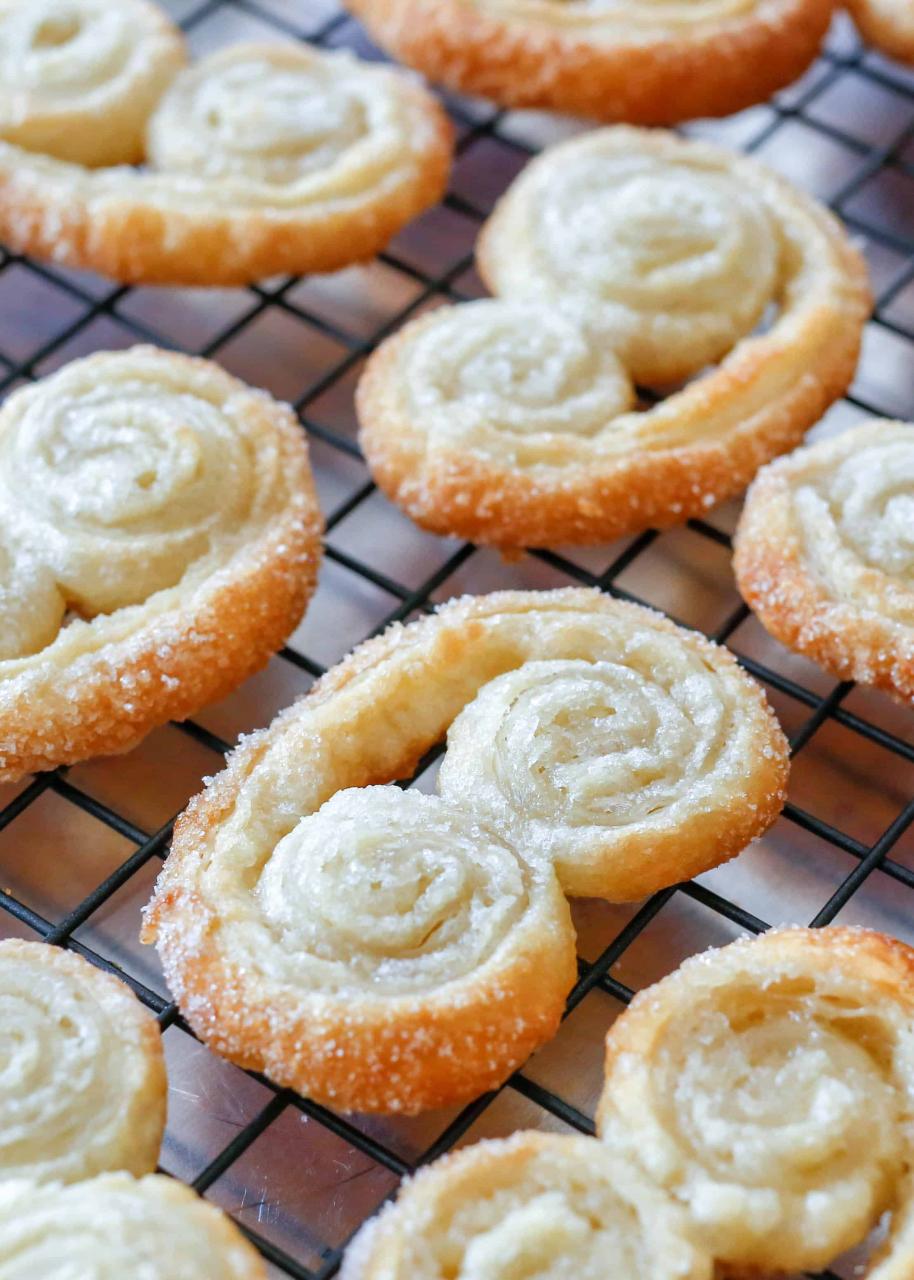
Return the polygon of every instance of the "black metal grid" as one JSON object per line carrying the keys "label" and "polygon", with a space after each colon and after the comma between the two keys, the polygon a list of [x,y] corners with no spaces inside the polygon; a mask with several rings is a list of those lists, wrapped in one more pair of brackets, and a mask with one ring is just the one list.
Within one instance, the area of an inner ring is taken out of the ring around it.
{"label": "black metal grid", "polygon": [[[771,161],[833,186],[822,193],[871,255],[878,300],[861,377],[845,403],[858,413],[914,415],[914,373],[906,378],[904,360],[914,364],[914,170],[914,75],[862,48],[846,23],[837,27],[813,70],[774,102],[702,129]],[[490,208],[490,189],[503,188],[534,146],[527,141],[528,121],[447,95],[458,130],[458,165],[444,207],[467,229],[468,243],[454,254],[396,244],[379,259],[411,292],[406,304],[393,306],[369,328],[348,325],[305,297],[294,278],[252,286],[205,342],[184,348],[220,359],[234,341],[269,313],[283,317],[327,353],[294,404],[311,438],[352,461],[348,492],[328,511],[327,560],[371,586],[388,602],[372,631],[430,608],[480,553],[470,545],[448,545],[433,571],[410,583],[396,561],[378,567],[336,535],[375,495],[351,433],[323,422],[319,404],[328,394],[349,395],[347,380],[374,345],[423,306],[480,292],[472,275],[471,234]],[[851,685],[797,675],[789,661],[754,657],[737,636],[750,614],[734,597],[712,624],[689,616],[720,643],[732,643],[746,668],[764,683],[790,726],[793,753],[806,752],[828,726],[840,726],[844,753],[873,752],[891,804],[891,820],[863,838],[857,824],[831,820],[792,799],[783,821],[818,839],[839,870],[808,922],[819,926],[836,919],[876,871],[891,879],[895,898],[914,887],[914,843],[906,850],[905,834],[914,819],[914,717],[889,709],[877,694],[855,711]],[[398,1143],[395,1130],[331,1112],[258,1078],[257,1102],[189,1179],[202,1194],[239,1169],[226,1204],[243,1209],[244,1162],[259,1139],[289,1115],[307,1118],[350,1155],[383,1175],[365,1213],[370,1212],[400,1177],[448,1150],[474,1129],[505,1091],[534,1104],[545,1123],[592,1133],[587,1112],[524,1068],[495,1095],[486,1095],[440,1124],[430,1141]],[[4,851],[34,836],[26,818],[45,796],[54,796],[74,818],[79,810],[125,841],[132,849],[64,910],[37,911],[25,893],[0,889],[0,932],[17,931],[68,947],[124,979],[157,1014],[162,1027],[188,1031],[173,1003],[99,946],[76,936],[128,886],[167,853],[172,821],[148,831],[90,786],[79,785],[60,769],[16,790],[0,812],[0,876],[7,885]],[[21,271],[67,301],[71,318],[22,352],[0,348],[0,391],[41,374],[52,363],[104,341],[114,325],[117,339],[183,345],[129,305],[143,291],[109,284],[5,253],[0,261],[0,300],[8,274]],[[568,1001],[569,1016],[595,991],[623,1006],[634,992],[616,973],[669,903],[686,898],[737,930],[762,931],[769,923],[706,883],[688,883],[665,890],[604,926],[597,952],[580,961],[578,982]],[[257,27],[249,33],[306,39],[323,46],[351,45],[374,56],[354,22],[322,0],[174,0],[171,6],[191,37],[226,14]],[[641,599],[625,583],[661,535],[648,531],[601,555],[531,551],[525,572],[595,586],[623,599]],[[253,1227],[242,1213],[241,1224],[280,1275],[323,1280],[337,1273],[344,1241],[359,1220],[347,1220],[332,1242],[308,1224],[305,1210],[302,1248]],[[198,720],[175,727],[211,756],[213,773],[230,744]],[[688,524],[697,542],[727,555],[729,536],[714,515]],[[279,657],[307,678],[320,674],[324,665],[292,642]],[[355,1174],[340,1178],[336,1192],[344,1198]],[[815,162],[828,158],[824,178]]]}

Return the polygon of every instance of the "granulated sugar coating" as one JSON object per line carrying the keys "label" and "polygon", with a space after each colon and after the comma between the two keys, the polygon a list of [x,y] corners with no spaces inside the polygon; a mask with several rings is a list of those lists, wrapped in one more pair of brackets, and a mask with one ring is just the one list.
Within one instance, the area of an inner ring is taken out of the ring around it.
{"label": "granulated sugar coating", "polygon": [[[157,941],[171,989],[194,1030],[220,1052],[310,1096],[350,1110],[411,1112],[470,1098],[499,1083],[554,1031],[574,975],[573,934],[561,891],[628,901],[730,859],[774,821],[783,803],[788,748],[761,691],[726,651],[650,612],[591,590],[513,592],[453,601],[431,617],[362,644],[265,732],[250,738],[183,817],[147,916],[146,939]],[[439,779],[443,801],[368,785],[405,776],[446,732],[450,746]]]}

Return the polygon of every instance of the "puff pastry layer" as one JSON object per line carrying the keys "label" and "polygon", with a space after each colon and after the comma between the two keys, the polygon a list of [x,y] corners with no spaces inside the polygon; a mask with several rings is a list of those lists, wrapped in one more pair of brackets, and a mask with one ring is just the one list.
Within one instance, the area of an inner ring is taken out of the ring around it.
{"label": "puff pastry layer", "polygon": [[145,121],[185,59],[182,35],[157,6],[141,0],[0,0],[0,138],[13,145],[85,166],[140,162],[145,153]]}
{"label": "puff pastry layer", "polygon": [[[647,527],[678,523],[741,491],[761,464],[794,445],[852,379],[869,302],[865,268],[837,221],[823,208],[753,160],[662,132],[619,127],[592,132],[551,149],[532,162],[510,188],[483,229],[478,246],[479,269],[498,298],[438,310],[411,323],[381,345],[371,358],[356,393],[362,444],[373,475],[387,494],[424,528],[503,546],[599,542]],[[670,391],[650,406],[638,405],[635,384]],[[753,330],[776,307],[767,330]]]}
{"label": "puff pastry layer", "polygon": [[482,1142],[436,1162],[401,1188],[397,1201],[364,1227],[346,1253],[341,1280],[500,1280],[521,1276],[526,1280],[605,1280],[609,1259],[615,1275],[643,1280],[711,1280],[711,1260],[685,1238],[680,1214],[633,1164],[590,1138],[523,1132],[507,1140]]}
{"label": "puff pastry layer", "polygon": [[3,1047],[0,1053],[0,1182],[15,1178],[72,1183],[117,1168],[144,1175],[155,1168],[165,1123],[166,1077],[158,1024],[124,984],[102,972],[78,956],[43,944],[7,939],[0,942],[0,1022],[3,1028]]}
{"label": "puff pastry layer", "polygon": [[223,695],[264,664],[297,624],[313,585],[319,552],[320,519],[313,490],[304,435],[290,410],[205,361],[143,347],[81,359],[9,397],[0,414],[0,777],[8,779],[98,754],[127,750],[156,724],[183,716]]}
{"label": "puff pastry layer", "polygon": [[54,1184],[40,1186],[17,1180],[0,1185],[0,1279],[5,1280],[68,1280],[77,1275],[83,1280],[121,1280],[125,1276],[142,1276],[144,1280],[267,1280],[267,1271],[258,1254],[224,1213],[197,1197],[188,1187],[168,1177],[152,1175],[136,1180],[125,1174],[108,1174],[69,1186]]}
{"label": "puff pastry layer", "polygon": [[810,657],[838,677],[874,685],[904,700],[914,699],[914,427],[903,422],[868,422],[831,440],[812,445],[764,469],[751,487],[735,539],[734,566],[740,591],[769,632],[791,648]]}
{"label": "puff pastry layer", "polygon": [[[471,1097],[499,1083],[553,1032],[574,975],[573,934],[554,876],[566,893],[633,899],[731,858],[774,820],[785,798],[786,744],[760,690],[725,651],[646,610],[613,601],[597,592],[573,589],[549,593],[504,593],[452,602],[438,614],[365,643],[321,680],[310,695],[236,752],[227,769],[184,813],[146,918],[145,940],[156,940],[171,989],[195,1031],[222,1054],[322,1101],[357,1110],[415,1111]],[[447,732],[449,748],[439,775],[440,800],[370,786],[406,776]]]}
{"label": "puff pastry layer", "polygon": [[866,1272],[871,1280],[900,1280],[910,1274],[914,1234],[911,1158],[914,1131],[913,950],[894,940],[862,929],[832,928],[820,930],[786,929],[692,958],[671,975],[638,995],[607,1036],[606,1083],[598,1111],[599,1131],[614,1149],[628,1150],[651,1178],[687,1210],[694,1236],[730,1269],[763,1273],[818,1270],[864,1238],[886,1209],[893,1212],[888,1238]]}
{"label": "puff pastry layer", "polygon": [[140,172],[126,168],[91,170],[0,140],[0,235],[12,248],[135,283],[233,284],[281,272],[330,271],[373,256],[403,225],[441,196],[450,163],[450,127],[441,106],[421,85],[394,69],[366,64],[345,53],[322,53],[302,45],[242,44],[219,51],[178,75],[148,120],[148,169]]}
{"label": "puff pastry layer", "polygon": [[374,38],[397,57],[451,88],[492,98],[503,106],[547,108],[607,120],[660,125],[700,116],[725,115],[765,99],[798,76],[816,54],[832,11],[826,0],[528,0],[347,0],[348,7],[361,18]]}
{"label": "puff pastry layer", "polygon": [[864,39],[886,54],[907,63],[914,62],[914,15],[905,0],[847,0],[847,5],[856,25]]}

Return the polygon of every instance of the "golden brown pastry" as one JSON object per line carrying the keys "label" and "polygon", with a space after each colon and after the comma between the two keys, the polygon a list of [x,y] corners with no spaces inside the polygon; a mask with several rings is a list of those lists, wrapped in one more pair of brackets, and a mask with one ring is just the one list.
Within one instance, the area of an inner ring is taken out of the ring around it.
{"label": "golden brown pastry", "polygon": [[166,1176],[149,1175],[137,1181],[126,1174],[107,1174],[69,1186],[51,1184],[40,1186],[19,1180],[0,1184],[0,1278],[7,1280],[111,1280],[132,1276],[148,1280],[267,1280],[267,1271],[258,1253],[223,1212],[197,1197],[190,1188]]}
{"label": "golden brown pastry", "polygon": [[681,1213],[640,1172],[638,1166],[591,1138],[522,1131],[507,1140],[482,1142],[440,1159],[402,1187],[395,1203],[364,1226],[347,1251],[340,1280],[536,1280],[604,1280],[609,1273],[621,1280],[712,1280],[710,1257],[686,1239]]}
{"label": "golden brown pastry", "polygon": [[907,423],[868,422],[827,441],[800,450],[763,470],[751,488],[735,539],[734,566],[740,591],[770,633],[789,647],[817,661],[836,677],[874,685],[906,701],[914,698],[914,428]]}
{"label": "golden brown pastry", "polygon": [[[572,928],[560,890],[624,900],[639,897],[731,858],[774,820],[784,801],[786,743],[760,690],[726,651],[652,613],[585,589],[506,593],[454,601],[432,616],[362,644],[265,732],[247,740],[221,775],[182,817],[146,918],[145,941],[156,941],[170,988],[195,1032],[217,1051],[309,1096],[344,1109],[408,1112],[468,1099],[500,1083],[553,1032],[575,973]],[[439,777],[440,799],[373,785],[405,777],[445,733],[449,744]]]}
{"label": "golden brown pastry", "polygon": [[178,75],[148,119],[147,155],[151,167],[141,172],[124,167],[93,170],[0,140],[0,235],[12,248],[132,282],[203,284],[241,283],[281,272],[330,271],[374,256],[405,223],[439,199],[449,170],[451,132],[443,109],[423,87],[397,70],[362,63],[347,53],[322,53],[305,45],[241,44],[219,51]]}
{"label": "golden brown pastry", "polygon": [[847,6],[859,31],[865,40],[887,55],[907,63],[914,62],[914,14],[907,0],[847,0]]}
{"label": "golden brown pastry", "polygon": [[76,955],[42,943],[6,939],[0,942],[0,1182],[23,1177],[35,1181],[75,1182],[114,1169],[142,1175],[155,1169],[165,1121],[166,1081],[159,1025],[125,985]]}
{"label": "golden brown pastry", "polygon": [[647,1175],[688,1213],[692,1233],[728,1272],[766,1274],[819,1270],[864,1238],[886,1210],[892,1214],[887,1240],[865,1271],[870,1280],[901,1280],[911,1274],[914,1236],[911,1158],[914,1129],[914,1042],[912,1038],[914,950],[880,934],[851,928],[783,929],[689,959],[674,973],[638,995],[607,1036],[606,1083],[598,1111],[599,1131],[614,1151],[628,1151]]}
{"label": "golden brown pastry", "polygon": [[304,434],[291,411],[210,363],[146,347],[78,359],[47,378],[10,396],[0,413],[0,777],[6,779],[99,754],[127,750],[155,725],[190,713],[223,695],[265,664],[299,620],[314,583],[319,551],[320,518],[313,489]]}
{"label": "golden brown pastry", "polygon": [[143,0],[0,0],[0,138],[9,143],[80,165],[95,166],[139,162],[144,156],[147,117],[185,60],[182,35],[161,9]]}
{"label": "golden brown pastry", "polygon": [[[854,372],[869,301],[865,268],[840,225],[824,208],[751,159],[667,133],[618,127],[584,135],[545,152],[511,186],[483,230],[477,251],[481,273],[498,298],[433,311],[409,324],[378,347],[356,393],[362,445],[373,474],[385,493],[424,528],[502,546],[596,543],[645,528],[679,523],[740,492],[761,464],[794,445],[847,386]],[[638,405],[635,383],[670,392],[651,406]],[[773,306],[778,310],[760,333],[756,327]]]}
{"label": "golden brown pastry", "polygon": [[725,115],[766,99],[805,70],[817,52],[833,10],[829,0],[346,0],[348,8],[362,19],[373,38],[401,60],[451,88],[491,98],[503,106],[548,108],[608,121],[663,125],[700,116]]}

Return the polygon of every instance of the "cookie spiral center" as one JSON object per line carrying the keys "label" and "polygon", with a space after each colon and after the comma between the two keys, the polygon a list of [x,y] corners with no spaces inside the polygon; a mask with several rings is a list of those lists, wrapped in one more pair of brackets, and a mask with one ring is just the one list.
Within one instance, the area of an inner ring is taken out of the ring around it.
{"label": "cookie spiral center", "polygon": [[[644,821],[689,796],[713,770],[725,737],[726,711],[709,673],[697,670],[669,683],[647,679],[639,669],[605,661],[558,660],[528,663],[488,684],[465,714],[470,721],[483,714],[492,746],[476,748],[490,755],[495,781],[511,812],[526,820],[533,818],[575,826],[619,827]],[[459,738],[462,728],[458,721],[451,733]]]}
{"label": "cookie spiral center", "polygon": [[330,84],[317,65],[309,70],[273,67],[265,61],[254,59],[225,66],[221,72],[202,82],[193,105],[192,127],[200,132],[199,142],[209,149],[208,169],[213,174],[254,173],[265,181],[288,181],[331,163],[364,132],[364,116],[357,101]]}
{"label": "cookie spiral center", "polygon": [[227,50],[182,74],[162,100],[150,123],[149,154],[156,168],[170,174],[264,184],[266,197],[272,188],[310,182],[339,183],[339,195],[351,194],[350,186],[384,167],[396,111],[388,86],[374,81],[342,54],[322,58],[279,46],[268,51]]}
{"label": "cookie spiral center", "polygon": [[221,406],[182,386],[127,375],[112,384],[96,385],[71,366],[17,399],[18,413],[0,439],[0,511],[25,544],[37,548],[69,598],[90,614],[141,602],[154,592],[177,583],[191,563],[207,550],[211,540],[242,522],[253,498],[254,465],[242,437]]}
{"label": "cookie spiral center", "polygon": [[779,305],[792,268],[778,209],[763,181],[709,149],[677,143],[648,149],[636,131],[602,130],[561,146],[529,167],[501,201],[485,230],[480,253],[486,282],[498,293],[516,300],[533,297],[554,306],[574,306],[593,332],[611,346],[636,383],[660,388],[692,376],[721,358],[752,331],[770,304]]}
{"label": "cookie spiral center", "polygon": [[831,1257],[863,1238],[882,1210],[903,1162],[900,1098],[885,1057],[870,1046],[878,1042],[859,1008],[842,1013],[813,999],[794,999],[771,993],[764,1007],[722,995],[670,1030],[662,1043],[652,1093],[678,1148],[679,1186],[700,1226],[717,1238],[722,1257],[740,1256],[732,1241],[781,1229],[796,1234],[816,1256]]}
{"label": "cookie spiral center", "polygon": [[529,870],[514,851],[466,813],[435,798],[384,786],[339,791],[316,813],[305,817],[277,846],[260,875],[255,892],[265,919],[279,932],[293,963],[308,964],[309,981],[319,989],[341,990],[349,984],[370,982],[377,991],[393,993],[425,989],[470,973],[492,955],[527,909],[530,889]]}
{"label": "cookie spiral center", "polygon": [[503,436],[530,437],[551,433],[592,435],[634,403],[633,386],[620,362],[605,343],[594,343],[575,321],[545,307],[486,300],[434,314],[414,342],[405,374],[413,411],[423,417],[438,440],[458,437],[462,444],[497,448]]}
{"label": "cookie spiral center", "polygon": [[46,0],[32,0],[28,5],[17,5],[8,13],[0,4],[0,70],[5,93],[28,92],[45,101],[66,101],[102,89],[124,72],[133,57],[133,45],[127,21],[116,5]]}
{"label": "cookie spiral center", "polygon": [[[732,298],[733,275],[740,269],[742,259],[766,233],[764,212],[729,176],[690,172],[684,167],[654,165],[634,156],[611,166],[599,183],[589,168],[577,167],[541,213],[541,235],[555,263],[567,270],[574,284],[609,301],[618,301],[633,307],[694,310],[718,302],[740,318],[748,312],[745,298]],[[771,276],[764,255],[751,307],[754,311],[770,294]]]}

